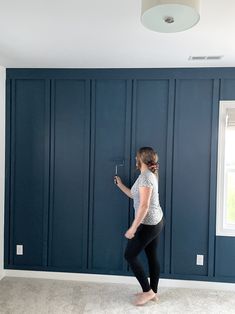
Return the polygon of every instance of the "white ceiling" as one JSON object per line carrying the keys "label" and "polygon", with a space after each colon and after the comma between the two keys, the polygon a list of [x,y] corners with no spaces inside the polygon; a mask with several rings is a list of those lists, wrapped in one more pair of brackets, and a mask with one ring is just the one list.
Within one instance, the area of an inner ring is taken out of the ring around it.
{"label": "white ceiling", "polygon": [[[201,0],[200,21],[194,28],[183,32],[171,34],[161,33],[156,33],[145,28],[140,21],[141,0],[23,0],[0,0],[0,65],[7,67],[87,68],[147,68],[170,67],[192,67],[235,66],[235,0]],[[188,61],[189,55],[225,55],[221,61]]]}

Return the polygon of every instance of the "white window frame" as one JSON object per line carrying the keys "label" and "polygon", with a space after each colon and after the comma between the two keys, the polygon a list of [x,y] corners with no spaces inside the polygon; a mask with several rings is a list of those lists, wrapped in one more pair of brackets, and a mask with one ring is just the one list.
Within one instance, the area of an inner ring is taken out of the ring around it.
{"label": "white window frame", "polygon": [[229,224],[225,223],[225,217],[226,213],[225,206],[225,192],[226,192],[224,179],[227,174],[225,174],[225,137],[226,115],[226,110],[230,108],[231,109],[235,109],[235,101],[220,101],[219,106],[219,124],[218,143],[218,147],[217,170],[217,197],[216,220],[216,236],[231,236],[235,237],[235,224]]}

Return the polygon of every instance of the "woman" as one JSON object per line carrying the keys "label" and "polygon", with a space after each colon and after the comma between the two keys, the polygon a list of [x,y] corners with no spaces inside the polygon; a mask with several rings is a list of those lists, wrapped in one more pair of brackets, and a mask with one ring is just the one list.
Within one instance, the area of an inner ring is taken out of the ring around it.
{"label": "woman", "polygon": [[[125,236],[128,240],[124,256],[141,286],[143,292],[136,294],[137,298],[134,303],[136,305],[142,305],[151,300],[157,300],[157,294],[160,271],[160,265],[157,256],[156,251],[158,244],[159,236],[164,224],[164,219],[162,210],[159,202],[158,183],[158,154],[150,147],[143,147],[138,150],[136,158],[136,166],[141,172],[131,189],[127,188],[122,182],[119,176],[115,176],[114,179],[116,184],[126,195],[134,200],[135,218],[130,228],[126,231]],[[142,266],[137,257],[144,248],[148,260],[150,284]]]}

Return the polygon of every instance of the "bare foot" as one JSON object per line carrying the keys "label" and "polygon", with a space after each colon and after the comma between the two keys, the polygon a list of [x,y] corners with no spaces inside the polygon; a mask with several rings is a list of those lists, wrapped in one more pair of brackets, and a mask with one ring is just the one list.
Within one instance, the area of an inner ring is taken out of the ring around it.
{"label": "bare foot", "polygon": [[155,300],[156,299],[156,295],[152,289],[150,291],[141,293],[137,298],[134,303],[134,305],[143,305],[149,301],[151,300]]}
{"label": "bare foot", "polygon": [[[159,299],[159,298],[156,293],[155,296],[150,300],[154,301],[158,301]],[[144,292],[138,292],[140,293],[135,293],[134,296],[138,297],[142,295],[143,295]]]}

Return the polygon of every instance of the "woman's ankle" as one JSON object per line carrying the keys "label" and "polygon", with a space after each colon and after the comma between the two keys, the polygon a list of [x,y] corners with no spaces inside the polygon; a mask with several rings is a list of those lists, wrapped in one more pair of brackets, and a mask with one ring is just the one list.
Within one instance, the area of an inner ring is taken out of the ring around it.
{"label": "woman's ankle", "polygon": [[148,293],[149,294],[156,293],[151,289],[148,291],[142,293]]}

